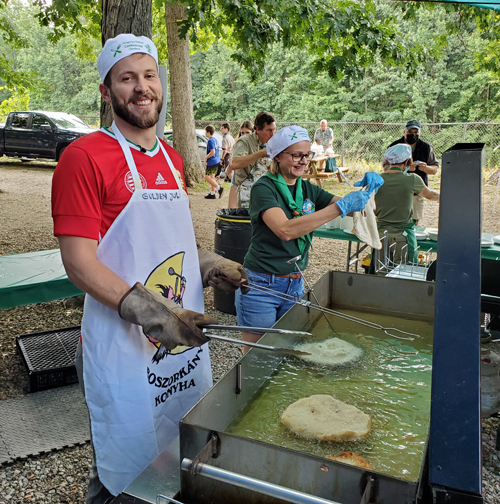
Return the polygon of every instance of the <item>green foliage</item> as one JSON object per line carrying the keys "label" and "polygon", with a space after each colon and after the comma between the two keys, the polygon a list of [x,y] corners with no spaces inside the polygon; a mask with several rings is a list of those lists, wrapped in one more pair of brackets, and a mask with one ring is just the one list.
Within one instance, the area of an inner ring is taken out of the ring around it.
{"label": "green foliage", "polygon": [[333,79],[340,79],[345,75],[354,76],[358,75],[380,55],[388,65],[403,65],[408,73],[412,73],[423,52],[421,47],[413,47],[411,52],[398,33],[395,19],[392,14],[380,19],[373,0],[280,0],[265,0],[257,2],[250,0],[196,0],[185,2],[189,18],[181,23],[183,35],[189,30],[193,42],[197,42],[201,31],[209,28],[218,40],[225,40],[231,27],[231,42],[234,48],[231,58],[246,69],[254,81],[263,74],[268,51],[275,43],[281,43],[284,48],[305,48],[314,58],[313,64],[317,70],[326,71]]}
{"label": "green foliage", "polygon": [[[37,19],[39,9],[35,6],[28,6],[23,2],[14,0],[9,2],[3,11],[11,26],[22,40],[29,40],[31,45],[18,48],[0,41],[0,53],[5,54],[6,65],[10,65],[7,72],[2,71],[0,82],[0,103],[3,111],[17,110],[26,108],[73,112],[78,114],[99,113],[100,99],[96,83],[99,83],[95,62],[96,56],[100,49],[99,40],[89,35],[83,35],[79,38],[72,36],[60,36],[57,42],[50,42],[52,31],[50,27],[41,27]],[[13,77],[7,79],[9,71]]]}
{"label": "green foliage", "polygon": [[40,25],[51,29],[47,36],[50,41],[56,42],[69,33],[78,34],[82,34],[85,36],[100,36],[101,6],[100,2],[93,0],[51,0],[51,3],[44,0],[33,0],[34,5],[39,7],[37,15]]}
{"label": "green foliage", "polygon": [[0,93],[0,98],[8,90],[17,93],[23,90],[29,89],[31,83],[29,74],[17,71],[13,66],[12,60],[6,53],[5,46],[9,46],[13,49],[20,49],[29,47],[28,38],[22,36],[9,18],[9,10],[7,0],[0,0],[0,34],[3,42],[0,46],[0,82],[5,84],[3,87],[4,93]]}
{"label": "green foliage", "polygon": [[11,89],[4,87],[0,87],[0,93],[3,91],[8,91],[9,97],[6,99],[0,102],[0,116],[6,116],[9,112],[17,110],[25,110],[29,109],[29,92],[25,91],[24,89],[22,93],[17,90],[12,91]]}
{"label": "green foliage", "polygon": [[155,4],[153,4],[152,17],[152,21],[153,41],[158,50],[159,64],[166,64],[168,56],[167,45],[166,25],[165,20],[165,16],[164,9],[159,8],[155,8]]}
{"label": "green foliage", "polygon": [[[496,72],[500,36],[498,30],[499,16],[493,11],[443,4],[376,1],[363,3],[357,1],[281,0],[250,1],[196,0],[188,4],[189,19],[185,26],[192,29],[191,57],[195,118],[207,120],[241,120],[255,117],[256,111],[269,109],[282,121],[315,121],[324,117],[331,121],[368,121],[401,122],[410,117],[418,117],[423,121],[471,121],[500,120],[500,77]],[[51,4],[37,0],[43,9],[19,0],[0,1],[0,104],[29,99],[30,108],[65,110],[79,114],[99,113],[98,78],[94,61],[100,49],[99,6],[95,0],[56,1]],[[160,63],[167,63],[164,0],[156,0],[153,12],[153,38],[159,49]],[[72,24],[71,17],[77,14],[77,22]],[[56,13],[60,20],[51,24]],[[37,19],[46,19],[41,27]],[[363,149],[362,143],[352,149]]]}
{"label": "green foliage", "polygon": [[430,11],[437,9],[446,11],[447,17],[445,25],[447,35],[441,34],[439,39],[433,41],[445,44],[446,36],[455,35],[460,39],[463,33],[475,28],[481,42],[479,47],[474,49],[475,71],[486,72],[496,80],[500,80],[500,14],[498,10],[477,7],[468,5],[447,3],[433,4],[424,4],[420,2],[408,2],[409,8],[404,8],[406,19],[412,20],[416,19],[418,12],[424,9]]}
{"label": "green foliage", "polygon": [[[211,119],[241,120],[253,117],[261,109],[270,109],[283,121],[315,121],[322,117],[335,121],[363,121],[402,122],[413,116],[429,122],[498,120],[500,116],[498,97],[500,90],[499,80],[484,69],[476,69],[476,54],[486,50],[483,35],[472,22],[462,23],[461,33],[448,34],[451,13],[447,5],[416,9],[410,17],[407,12],[394,13],[393,3],[379,2],[377,16],[384,19],[392,13],[408,47],[420,47],[426,49],[426,59],[415,66],[413,74],[409,74],[405,69],[389,65],[380,52],[374,56],[372,64],[335,82],[330,77],[328,69],[318,69],[316,56],[306,49],[288,48],[281,42],[268,48],[261,76],[253,83],[246,71],[231,58],[231,49],[225,41],[192,56],[193,94],[196,119]],[[433,39],[439,41],[435,47],[428,42]]]}

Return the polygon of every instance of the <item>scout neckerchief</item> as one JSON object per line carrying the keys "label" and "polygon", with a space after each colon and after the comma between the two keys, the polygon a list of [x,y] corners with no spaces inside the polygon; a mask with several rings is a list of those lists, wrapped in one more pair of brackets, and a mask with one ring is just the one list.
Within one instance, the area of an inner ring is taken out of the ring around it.
{"label": "scout neckerchief", "polygon": [[[264,175],[272,179],[278,191],[282,197],[285,203],[292,213],[294,219],[302,215],[303,205],[302,180],[300,176],[296,182],[296,186],[295,199],[293,199],[289,188],[281,174],[274,175],[268,172]],[[310,234],[305,234],[307,235],[297,238],[300,254],[303,255],[308,245],[310,245],[312,241]]]}

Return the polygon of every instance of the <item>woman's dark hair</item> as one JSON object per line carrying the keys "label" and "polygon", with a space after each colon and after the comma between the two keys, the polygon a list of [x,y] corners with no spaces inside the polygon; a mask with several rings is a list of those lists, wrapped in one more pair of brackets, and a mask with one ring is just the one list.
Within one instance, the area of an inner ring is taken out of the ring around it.
{"label": "woman's dark hair", "polygon": [[254,125],[251,120],[247,120],[242,122],[239,128],[239,132],[238,137],[241,137],[241,131],[243,128],[248,129],[252,131],[254,130]]}
{"label": "woman's dark hair", "polygon": [[264,125],[269,125],[276,121],[275,120],[274,116],[270,113],[266,111],[262,111],[256,115],[254,122],[255,129],[257,130],[261,130],[266,126]]}
{"label": "woman's dark hair", "polygon": [[213,136],[215,131],[215,127],[212,125],[208,125],[205,127],[205,131],[209,133]]}

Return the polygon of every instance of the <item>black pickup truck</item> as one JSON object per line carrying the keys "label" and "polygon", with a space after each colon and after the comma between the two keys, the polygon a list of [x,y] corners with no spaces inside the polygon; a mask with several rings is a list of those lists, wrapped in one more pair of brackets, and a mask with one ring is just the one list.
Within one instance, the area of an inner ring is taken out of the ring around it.
{"label": "black pickup truck", "polygon": [[70,143],[84,135],[95,131],[76,116],[68,113],[36,111],[9,112],[5,125],[0,127],[0,156],[19,157],[24,159],[43,158],[58,161],[63,151]]}

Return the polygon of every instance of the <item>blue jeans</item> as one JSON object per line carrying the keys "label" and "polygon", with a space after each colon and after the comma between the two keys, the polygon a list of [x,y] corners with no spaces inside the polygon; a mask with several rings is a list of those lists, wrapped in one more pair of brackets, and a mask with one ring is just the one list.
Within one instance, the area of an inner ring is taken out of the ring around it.
{"label": "blue jeans", "polygon": [[[238,325],[269,328],[291,308],[295,304],[290,300],[284,300],[268,292],[262,292],[251,288],[249,292],[243,295],[239,289],[235,293],[235,304],[237,312]],[[303,278],[295,279],[265,274],[246,269],[249,278],[249,282],[255,284],[260,287],[265,287],[273,290],[279,295],[286,294],[298,298],[302,297],[304,291],[303,282]]]}

